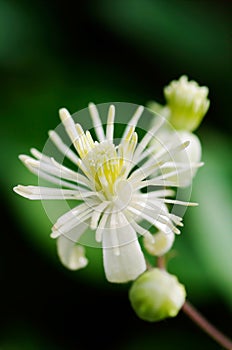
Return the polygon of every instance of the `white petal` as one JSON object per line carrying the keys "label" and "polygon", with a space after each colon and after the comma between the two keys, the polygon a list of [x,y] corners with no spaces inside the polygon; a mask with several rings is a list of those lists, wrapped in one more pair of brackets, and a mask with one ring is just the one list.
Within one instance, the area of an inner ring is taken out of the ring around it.
{"label": "white petal", "polygon": [[[176,175],[173,175],[172,180],[177,183],[181,187],[185,187],[190,185],[193,177],[202,163],[200,163],[201,155],[201,145],[199,140],[197,136],[189,132],[185,131],[180,131],[174,132],[164,128],[158,133],[157,137],[158,143],[153,142],[151,149],[154,153],[156,157],[159,157],[163,164],[161,166],[162,170],[162,174],[169,173],[174,170],[178,170]],[[182,144],[188,146],[183,149],[178,149],[178,144]],[[181,173],[181,168],[186,168],[185,172]],[[154,146],[156,146],[156,151],[154,147]],[[185,143],[188,142],[188,145]]]}
{"label": "white petal", "polygon": [[77,149],[76,145],[76,141],[79,137],[79,136],[75,127],[75,124],[69,112],[66,108],[61,108],[59,111],[60,118],[65,128],[65,129],[71,140],[76,149]]}
{"label": "white petal", "polygon": [[61,235],[67,235],[69,231],[73,230],[74,228],[79,226],[80,224],[84,224],[87,230],[88,225],[85,222],[91,217],[92,213],[92,209],[88,209],[83,212],[79,214],[76,216],[72,217],[72,219],[68,220],[61,225],[60,224],[60,227],[58,223],[55,223],[55,224],[52,228],[51,238],[56,238]]}
{"label": "white petal", "polygon": [[175,204],[185,206],[197,206],[200,204],[193,202],[188,202],[172,199],[164,199],[164,203]]}
{"label": "white petal", "polygon": [[30,172],[36,175],[41,179],[44,179],[52,183],[56,184],[60,186],[74,189],[78,189],[78,186],[74,184],[69,182],[50,174],[48,174],[40,169],[39,168],[35,168],[25,163],[25,158],[26,160],[28,156],[24,155],[20,155],[19,157],[20,159],[24,164]]}
{"label": "white petal", "polygon": [[171,190],[163,189],[165,190],[157,190],[146,193],[138,193],[140,194],[133,196],[136,198],[144,200],[150,199],[154,198],[155,199],[161,198],[159,197],[165,198],[170,196],[174,196],[175,195],[175,191]]}
{"label": "white petal", "polygon": [[137,127],[136,126],[144,110],[144,106],[139,106],[136,110],[132,117],[128,123],[127,127],[126,127],[122,137],[123,140],[129,131],[131,126]]}
{"label": "white petal", "polygon": [[[172,143],[174,142],[169,142],[169,145],[166,145],[161,148],[155,155],[156,156],[150,156],[143,165],[133,172],[129,179],[129,180],[134,182],[136,181],[140,181],[146,178],[151,175],[151,176],[155,177],[160,171],[161,166],[167,162],[169,162],[173,160],[173,156],[178,153],[183,152],[185,148],[189,145],[189,141],[185,141],[187,142],[181,143],[180,142],[176,145]],[[185,167],[189,168],[190,165],[189,162],[185,162]],[[171,168],[171,171],[175,170]]]}
{"label": "white petal", "polygon": [[162,126],[163,125],[165,120],[164,118],[156,117],[154,125],[145,135],[138,145],[134,155],[134,160],[137,164],[137,162],[141,154],[157,132]]}
{"label": "white petal", "polygon": [[168,234],[169,233],[173,231],[177,233],[181,232],[172,224],[171,220],[169,220],[168,216],[161,216],[157,210],[151,210],[146,206],[142,206],[137,205],[137,208],[133,207],[134,206],[129,206],[128,209],[131,213],[135,215],[134,219],[136,220],[140,220],[144,219],[145,220],[156,227],[160,230]]}
{"label": "white petal", "polygon": [[203,165],[200,163],[191,164],[187,162],[184,164],[177,163],[171,162],[171,165],[170,163],[164,164],[165,165],[160,167],[161,175],[157,176],[154,177],[155,180],[159,180],[170,181],[176,184],[176,186],[180,187],[184,187],[189,186],[192,180],[193,172],[194,171]]}
{"label": "white petal", "polygon": [[92,120],[94,128],[95,131],[99,141],[101,142],[105,140],[105,136],[104,131],[100,117],[96,106],[94,103],[90,103],[89,106],[89,110]]}
{"label": "white petal", "polygon": [[[51,163],[51,157],[45,155],[35,148],[31,148],[30,151],[33,156],[37,159],[43,161],[45,163]],[[25,159],[25,163],[26,163],[27,157],[29,156],[25,156],[24,159]],[[21,160],[23,161],[23,155]]]}
{"label": "white petal", "polygon": [[50,138],[62,154],[63,154],[68,158],[76,165],[79,159],[77,155],[64,143],[60,137],[55,131],[51,130],[50,132],[49,130],[49,136]]}
{"label": "white petal", "polygon": [[82,268],[86,266],[88,262],[84,254],[84,249],[82,246],[76,245],[76,243],[81,235],[83,234],[86,228],[86,225],[81,224],[75,228],[75,230],[70,231],[67,237],[63,235],[61,236],[57,239],[57,243],[58,255],[62,263],[68,268],[72,270],[74,270]]}
{"label": "white petal", "polygon": [[102,236],[105,229],[105,226],[107,222],[108,218],[110,214],[106,212],[102,215],[102,216],[99,223],[96,231],[95,238],[97,242],[101,242],[102,240]]}
{"label": "white petal", "polygon": [[58,188],[53,188],[38,186],[34,186],[28,185],[30,186],[17,185],[19,186],[14,187],[14,191],[24,197],[33,200],[63,200],[68,199],[83,200],[88,197],[95,195],[95,192],[87,191],[83,191],[83,189],[81,188],[74,190]]}
{"label": "white petal", "polygon": [[[133,227],[129,224],[121,216],[121,222],[119,219],[119,223],[118,227],[113,229],[113,233],[111,229],[107,228],[103,231],[103,260],[106,277],[109,282],[120,283],[124,283],[135,279],[142,273],[146,270],[146,266],[145,259],[138,241],[136,233]],[[115,238],[114,234],[116,234],[118,245],[116,248],[114,245]],[[115,248],[119,249],[119,254],[115,254]]]}
{"label": "white petal", "polygon": [[[86,211],[87,208],[85,203],[81,203],[83,204],[78,204],[78,205],[67,212],[58,218],[56,222],[52,228],[52,230],[56,230],[60,227],[74,218],[81,213],[85,211]],[[53,237],[51,234],[51,237],[55,238],[57,237]]]}
{"label": "white petal", "polygon": [[112,105],[109,107],[108,116],[106,130],[106,139],[109,141],[113,141],[114,127],[115,110],[115,106],[113,105]]}
{"label": "white petal", "polygon": [[[57,162],[52,158],[51,157],[49,161],[49,157],[42,155],[41,161],[25,155],[21,155],[20,157],[19,155],[20,160],[24,163],[27,168],[33,172],[32,169],[37,170],[38,172],[38,176],[40,176],[40,171],[56,177],[61,178],[61,177],[65,179],[70,180],[85,186],[90,187],[91,185],[88,179],[84,176],[62,165]],[[44,160],[43,162],[43,157],[46,157],[46,163]]]}
{"label": "white petal", "polygon": [[107,206],[109,205],[109,202],[107,201],[103,201],[98,205],[93,208],[93,213],[92,215],[91,222],[90,226],[92,230],[98,229],[97,228],[99,220]]}
{"label": "white petal", "polygon": [[150,186],[154,186],[171,187],[177,187],[178,185],[177,183],[173,181],[161,180],[156,180],[156,178],[153,179],[140,181],[132,184],[134,189],[134,190],[138,190],[144,188],[146,188]]}
{"label": "white petal", "polygon": [[[184,152],[180,152],[179,154],[174,155],[174,162],[178,163],[179,162],[184,162],[188,164],[189,168],[188,174],[178,174],[180,185],[181,186],[185,187],[190,185],[192,180],[198,169],[198,167],[202,165],[202,163],[200,163],[202,151],[201,150],[201,145],[200,141],[196,135],[192,133],[185,131],[178,131],[178,136],[182,142],[189,141],[190,143]],[[199,166],[194,166],[199,162]]]}
{"label": "white petal", "polygon": [[149,236],[150,232],[146,229],[142,227],[142,226],[138,224],[132,219],[130,222],[130,223],[133,227],[137,233],[138,234],[143,236],[148,234]]}

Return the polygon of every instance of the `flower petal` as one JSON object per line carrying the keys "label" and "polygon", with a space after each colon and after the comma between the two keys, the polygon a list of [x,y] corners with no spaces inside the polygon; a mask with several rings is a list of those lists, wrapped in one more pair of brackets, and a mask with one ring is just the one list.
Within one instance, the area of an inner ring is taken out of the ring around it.
{"label": "flower petal", "polygon": [[[103,260],[106,277],[109,282],[122,283],[130,281],[135,279],[142,273],[146,270],[146,266],[145,259],[138,241],[136,233],[134,229],[126,220],[122,215],[118,216],[121,217],[121,223],[118,219],[118,227],[112,228],[113,229],[106,228],[103,232]],[[114,246],[114,241],[118,241],[118,245]]]}
{"label": "flower petal", "polygon": [[91,217],[92,213],[92,209],[87,207],[83,202],[83,205],[80,205],[61,216],[53,226],[52,229],[51,238],[56,238],[59,236],[63,235],[68,236],[69,232],[76,228],[77,229],[81,224],[85,225],[86,230],[89,225],[86,221]]}
{"label": "flower petal", "polygon": [[100,142],[105,141],[105,135],[101,120],[96,106],[94,103],[89,103],[89,108],[90,116],[91,116],[94,128],[97,137]]}
{"label": "flower petal", "polygon": [[112,142],[113,141],[114,131],[114,125],[115,111],[115,107],[114,105],[110,105],[108,112],[107,124],[106,129],[106,138],[107,140]]}
{"label": "flower petal", "polygon": [[144,106],[140,106],[142,105],[138,106],[138,107],[128,123],[126,128],[125,129],[124,134],[123,132],[122,140],[125,139],[125,138],[129,131],[131,126],[137,127],[136,126],[140,118],[141,117],[144,110]]}
{"label": "flower petal", "polygon": [[52,130],[50,131],[49,132],[49,136],[52,141],[56,146],[59,151],[66,157],[71,160],[74,164],[77,164],[79,159],[77,155],[65,144],[57,133],[53,130]]}
{"label": "flower petal", "polygon": [[192,179],[195,175],[199,167],[203,165],[203,163],[200,163],[202,151],[201,148],[201,144],[199,138],[195,134],[185,131],[178,131],[178,136],[181,141],[181,142],[190,141],[190,143],[184,152],[180,152],[180,153],[174,155],[174,160],[173,158],[174,163],[178,164],[178,162],[182,162],[186,164],[188,167],[188,172],[183,173],[179,172],[177,176],[181,187],[185,187],[190,185],[192,181]]}
{"label": "flower petal", "polygon": [[28,186],[19,185],[15,187],[14,186],[14,191],[24,197],[33,200],[63,200],[68,199],[83,200],[88,197],[94,196],[96,192],[86,191],[81,188],[74,190],[58,188],[54,188],[28,185]]}
{"label": "flower petal", "polygon": [[76,243],[76,242],[79,238],[84,232],[86,228],[86,225],[79,225],[79,226],[75,228],[75,230],[70,231],[68,236],[63,236],[65,235],[60,236],[57,240],[57,245],[58,255],[60,259],[64,266],[72,270],[76,270],[84,267],[87,265],[88,261],[85,256],[84,248],[82,246],[74,244]]}

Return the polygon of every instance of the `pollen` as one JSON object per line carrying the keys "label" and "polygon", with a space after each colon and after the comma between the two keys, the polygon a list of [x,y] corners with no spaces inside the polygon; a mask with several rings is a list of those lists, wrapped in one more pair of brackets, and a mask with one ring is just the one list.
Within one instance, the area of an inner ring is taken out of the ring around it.
{"label": "pollen", "polygon": [[88,172],[95,183],[95,187],[97,191],[101,191],[107,198],[111,197],[115,194],[114,185],[116,181],[120,175],[123,167],[123,158],[119,157],[117,151],[116,146],[112,143],[108,141],[105,141],[101,143],[94,143],[94,147],[89,151],[83,159],[83,162],[88,171]]}

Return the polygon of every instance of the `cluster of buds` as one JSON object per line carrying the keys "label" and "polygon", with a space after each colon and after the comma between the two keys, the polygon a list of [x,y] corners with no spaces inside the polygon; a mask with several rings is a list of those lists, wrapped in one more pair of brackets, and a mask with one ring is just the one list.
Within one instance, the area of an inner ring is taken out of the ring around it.
{"label": "cluster of buds", "polygon": [[[193,132],[200,124],[209,107],[210,102],[207,98],[208,94],[208,88],[204,86],[200,87],[196,81],[188,81],[188,77],[184,75],[178,80],[173,81],[163,89],[167,105],[163,106],[155,102],[151,102],[147,105],[151,110],[167,119],[173,128],[173,130],[182,142],[189,141],[190,143],[186,151],[187,156],[190,162],[199,162],[201,158],[201,144],[199,139]],[[172,317],[176,316],[184,304],[186,296],[186,291],[184,286],[178,280],[176,276],[170,274],[166,271],[158,268],[154,268],[147,271],[137,278],[132,285],[129,292],[129,297],[132,307],[137,315],[142,319],[151,322],[159,321],[168,317]],[[167,253],[171,248],[174,242],[175,236],[172,231],[168,234],[158,230],[155,234],[144,236],[143,243],[146,250],[150,255],[160,257]],[[181,182],[188,186],[196,173],[196,169],[192,169],[190,176],[185,177]],[[163,132],[160,136],[164,143],[173,136],[167,132]],[[181,162],[183,159],[174,159],[175,162]]]}

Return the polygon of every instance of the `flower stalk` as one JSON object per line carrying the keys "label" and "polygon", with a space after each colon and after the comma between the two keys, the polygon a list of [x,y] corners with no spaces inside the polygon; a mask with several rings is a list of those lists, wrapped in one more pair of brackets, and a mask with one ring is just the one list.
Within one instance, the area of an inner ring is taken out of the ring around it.
{"label": "flower stalk", "polygon": [[[188,300],[184,300],[186,301],[182,307],[182,311],[199,327],[226,350],[232,350],[232,340],[230,339],[219,330],[206,319]],[[166,269],[165,266],[165,258],[166,257],[162,256],[157,258],[157,266],[162,269]]]}
{"label": "flower stalk", "polygon": [[189,301],[185,301],[185,302],[182,308],[183,312],[197,325],[213,339],[225,349],[230,350],[232,349],[232,340],[230,339],[220,331],[205,318]]}

